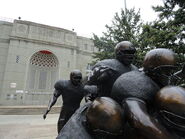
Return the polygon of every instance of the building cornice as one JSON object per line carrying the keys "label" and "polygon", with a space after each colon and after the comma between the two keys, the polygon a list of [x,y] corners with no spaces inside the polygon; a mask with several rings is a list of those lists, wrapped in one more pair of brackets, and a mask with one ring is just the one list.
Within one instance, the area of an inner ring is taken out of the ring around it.
{"label": "building cornice", "polygon": [[15,40],[20,40],[24,41],[29,42],[40,44],[43,44],[52,46],[56,46],[70,49],[76,49],[77,50],[76,46],[73,46],[65,44],[56,43],[48,41],[39,40],[26,38],[22,37],[14,36],[10,36],[10,39]]}
{"label": "building cornice", "polygon": [[79,47],[69,45],[65,44],[55,43],[48,41],[43,41],[34,39],[30,39],[21,37],[14,36],[10,36],[10,40],[19,40],[29,42],[38,44],[42,44],[47,45],[60,47],[70,49],[77,50],[77,54],[78,53],[86,55],[92,55],[93,53],[93,52],[81,50],[79,50]]}
{"label": "building cornice", "polygon": [[54,30],[52,29],[58,30],[64,32],[71,33],[75,35],[78,33],[69,30],[58,27],[52,26],[47,25],[33,22],[29,21],[19,20],[14,20],[14,23],[18,23],[22,24],[31,25],[35,26],[42,27],[50,29]]}

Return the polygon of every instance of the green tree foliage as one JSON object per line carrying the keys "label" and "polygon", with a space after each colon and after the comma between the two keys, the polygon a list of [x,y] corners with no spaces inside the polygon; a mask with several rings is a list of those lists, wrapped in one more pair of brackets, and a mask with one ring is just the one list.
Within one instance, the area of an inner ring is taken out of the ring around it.
{"label": "green tree foliage", "polygon": [[147,51],[151,49],[158,48],[168,48],[173,50],[177,55],[177,61],[181,66],[185,60],[185,4],[184,0],[165,0],[163,5],[159,6],[153,7],[154,11],[158,13],[158,19],[150,23],[142,24],[142,20],[140,18],[140,11],[136,12],[135,9],[126,10],[125,13],[122,9],[120,16],[117,12],[113,19],[111,26],[106,25],[107,32],[103,32],[103,36],[99,37],[94,34],[93,38],[95,45],[100,51],[94,55],[95,60],[100,60],[108,58],[114,58],[114,46],[119,42],[125,40],[131,41],[135,45],[137,50],[136,59],[133,63],[141,68],[142,64],[143,58]]}
{"label": "green tree foliage", "polygon": [[142,44],[141,45],[146,48],[152,49],[154,46],[158,48],[168,48],[173,50],[177,55],[177,63],[184,63],[185,59],[185,10],[185,2],[182,1],[184,0],[165,0],[163,6],[159,6],[153,7],[154,11],[158,13],[159,15],[157,20],[151,23],[147,23],[147,24],[143,26],[143,31],[140,37],[143,38]]}
{"label": "green tree foliage", "polygon": [[[139,46],[139,40],[138,40],[141,30],[142,22],[140,18],[140,11],[138,11],[136,12],[134,8],[129,10],[127,8],[126,12],[122,10],[121,9],[121,14],[116,13],[112,21],[112,25],[107,25],[105,26],[107,31],[105,32],[103,32],[103,36],[101,37],[96,36],[94,33],[93,38],[95,46],[99,49],[99,52],[95,53],[94,57],[96,60],[100,60],[110,58],[114,58],[114,48],[117,43],[125,40],[127,41],[131,41],[136,47],[138,50]],[[140,56],[138,53],[137,56]]]}

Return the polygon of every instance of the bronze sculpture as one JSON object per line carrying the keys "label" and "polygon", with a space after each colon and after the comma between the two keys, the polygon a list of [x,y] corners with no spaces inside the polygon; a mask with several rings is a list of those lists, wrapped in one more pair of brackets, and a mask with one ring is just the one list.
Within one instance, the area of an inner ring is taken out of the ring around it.
{"label": "bronze sculpture", "polygon": [[163,88],[158,92],[157,93],[155,97],[156,111],[157,112],[156,116],[166,129],[171,133],[174,138],[180,139],[185,138],[185,89],[181,87],[177,86],[168,86]]}
{"label": "bronze sculpture", "polygon": [[[174,53],[170,50],[161,48],[152,50],[147,53],[143,62],[143,71],[132,71],[125,73],[118,77],[113,86],[110,96],[112,98],[122,107],[123,115],[123,128],[119,130],[124,132],[120,135],[110,134],[110,131],[103,132],[103,134],[98,133],[94,134],[94,129],[88,127],[90,122],[92,126],[92,122],[86,120],[94,114],[89,116],[88,110],[94,105],[90,102],[83,106],[73,115],[71,119],[62,130],[57,138],[57,139],[61,139],[66,137],[70,137],[71,139],[75,139],[72,135],[68,135],[70,130],[76,131],[74,134],[76,138],[77,137],[81,138],[81,134],[83,139],[93,139],[91,138],[100,139],[118,139],[122,138],[129,139],[183,139],[184,137],[184,96],[184,91],[180,91],[175,87],[178,95],[179,97],[178,102],[179,100],[178,106],[176,101],[173,97],[167,94],[167,95],[173,98],[167,100],[167,102],[172,102],[176,105],[171,108],[175,108],[179,106],[179,109],[173,110],[169,109],[169,104],[165,101],[166,96],[162,97],[160,89],[171,84],[176,78],[176,74],[180,77],[184,77],[184,70],[179,71],[181,72],[174,73],[175,67],[175,60]],[[106,127],[107,123],[100,123],[94,122],[93,128],[99,125],[104,124],[104,125],[100,127]],[[165,113],[163,109],[163,114],[160,112],[165,105]],[[96,98],[95,100],[96,104],[101,104],[96,100],[101,98]],[[174,124],[177,127],[173,127]],[[77,131],[77,126],[79,130]],[[95,109],[92,110],[96,111]]]}
{"label": "bronze sculpture", "polygon": [[113,137],[111,138],[122,135],[123,131],[123,126],[125,121],[124,116],[123,117],[124,112],[120,105],[115,101],[112,99],[108,97],[99,97],[95,99],[88,108],[86,114],[86,123],[85,121],[86,127],[89,131],[90,129],[90,133],[94,135],[92,136],[97,138],[101,136],[108,138]]}
{"label": "bronze sculpture", "polygon": [[122,136],[123,125],[124,125],[125,120],[123,116],[123,110],[122,110],[120,105],[112,99],[107,97],[98,97],[92,102],[88,102],[77,110],[66,124],[64,128],[62,129],[57,138],[58,139],[63,139],[67,138],[74,139],[80,138],[81,139],[118,139],[116,138]]}
{"label": "bronze sculpture", "polygon": [[93,71],[91,76],[89,78],[87,84],[92,85],[97,85],[97,96],[106,96],[110,97],[110,95],[112,88],[113,84],[118,77],[122,74],[133,70],[137,70],[137,67],[131,64],[135,56],[134,53],[135,55],[136,50],[131,42],[127,41],[122,41],[115,46],[115,54],[116,58],[114,59],[107,59],[100,61],[93,66],[92,71]]}
{"label": "bronze sculpture", "polygon": [[63,101],[63,106],[61,109],[60,115],[59,118],[57,127],[58,129],[58,134],[62,128],[75,111],[79,108],[81,100],[83,99],[84,95],[84,90],[83,86],[81,82],[82,78],[82,75],[80,71],[78,70],[73,70],[70,74],[70,80],[60,80],[56,82],[54,86],[55,90],[51,99],[49,103],[48,108],[43,116],[44,120],[46,117],[46,116],[51,109],[51,108],[56,102],[59,96],[62,95]]}
{"label": "bronze sculpture", "polygon": [[138,137],[148,139],[169,139],[173,137],[169,131],[164,127],[162,123],[158,122],[158,119],[154,117],[155,111],[155,106],[154,99],[157,92],[163,87],[169,85],[171,80],[173,80],[173,73],[175,66],[174,67],[175,62],[175,58],[174,53],[170,50],[160,48],[162,49],[156,49],[152,50],[147,53],[143,62],[143,72],[137,72],[135,71],[124,74],[117,79],[113,87],[111,95],[118,102],[125,108],[128,125],[125,129],[126,129],[126,133],[125,137],[130,138],[137,139]]}

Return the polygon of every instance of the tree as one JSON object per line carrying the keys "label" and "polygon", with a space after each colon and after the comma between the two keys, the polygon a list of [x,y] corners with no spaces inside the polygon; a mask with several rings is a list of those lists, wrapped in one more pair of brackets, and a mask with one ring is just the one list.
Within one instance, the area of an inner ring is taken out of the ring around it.
{"label": "tree", "polygon": [[[112,25],[107,25],[105,26],[107,31],[105,32],[103,32],[103,36],[101,37],[96,36],[98,35],[93,34],[93,38],[95,46],[99,49],[99,52],[95,53],[94,57],[96,60],[100,60],[114,57],[114,48],[117,43],[125,40],[130,41],[135,45],[138,50],[139,48],[139,42],[138,37],[140,34],[142,23],[141,19],[140,18],[140,11],[138,11],[136,12],[134,8],[129,10],[123,11],[121,8],[121,14],[116,13],[112,21]],[[138,53],[137,56],[140,56]]]}
{"label": "tree", "polygon": [[147,24],[143,26],[143,32],[142,32],[140,37],[143,38],[142,47],[151,49],[155,46],[157,48],[168,48],[173,50],[177,55],[177,63],[184,63],[185,59],[185,10],[185,3],[181,0],[165,0],[163,6],[159,6],[153,7],[154,11],[159,13],[158,19],[157,20]]}
{"label": "tree", "polygon": [[115,15],[111,26],[106,25],[107,32],[103,32],[103,36],[99,37],[94,34],[93,38],[95,45],[100,51],[93,56],[97,60],[101,60],[107,58],[114,58],[114,46],[119,42],[125,40],[131,41],[135,45],[137,50],[136,59],[134,64],[141,67],[142,62],[146,52],[152,49],[157,48],[165,48],[172,49],[177,55],[177,62],[180,69],[185,60],[185,4],[184,0],[165,0],[163,5],[154,7],[153,8],[155,12],[159,13],[158,19],[155,20],[155,21],[144,24],[140,23],[142,22],[140,18],[140,12],[135,12],[135,9],[126,10],[125,13],[122,9],[120,16],[117,12]]}

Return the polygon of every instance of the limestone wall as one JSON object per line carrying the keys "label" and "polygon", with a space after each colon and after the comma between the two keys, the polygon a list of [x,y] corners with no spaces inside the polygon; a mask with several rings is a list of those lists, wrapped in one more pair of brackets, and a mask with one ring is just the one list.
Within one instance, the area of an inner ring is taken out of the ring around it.
{"label": "limestone wall", "polygon": [[[9,23],[1,21],[0,24],[0,92],[2,92],[3,82],[5,70],[6,64],[8,53],[9,44],[10,40],[9,41],[9,36],[12,30],[12,23]],[[1,102],[2,94],[2,93],[0,93],[0,100]]]}
{"label": "limestone wall", "polygon": [[[0,82],[1,86],[0,90],[1,98],[0,105],[40,105],[47,104],[52,94],[53,89],[45,90],[35,90],[30,91],[27,87],[29,66],[31,57],[36,53],[42,50],[46,50],[54,54],[58,61],[58,75],[57,79],[69,79],[69,73],[74,69],[80,69],[85,77],[88,63],[92,62],[92,53],[97,51],[94,47],[92,40],[84,37],[79,37],[75,32],[60,28],[39,24],[27,21],[15,20],[13,24],[11,23],[0,23]],[[63,103],[60,100],[58,103],[59,104]]]}

